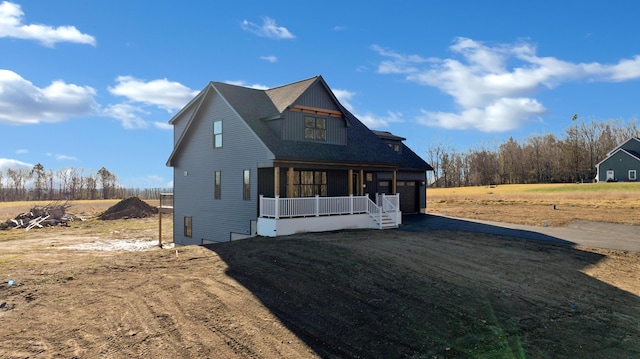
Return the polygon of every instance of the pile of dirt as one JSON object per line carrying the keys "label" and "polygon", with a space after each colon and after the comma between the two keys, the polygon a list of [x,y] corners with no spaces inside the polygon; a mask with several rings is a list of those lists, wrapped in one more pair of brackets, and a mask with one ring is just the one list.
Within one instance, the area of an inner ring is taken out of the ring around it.
{"label": "pile of dirt", "polygon": [[131,218],[145,218],[154,215],[158,213],[158,208],[154,207],[143,201],[137,197],[130,197],[119,202],[102,213],[98,218],[102,220],[128,219]]}

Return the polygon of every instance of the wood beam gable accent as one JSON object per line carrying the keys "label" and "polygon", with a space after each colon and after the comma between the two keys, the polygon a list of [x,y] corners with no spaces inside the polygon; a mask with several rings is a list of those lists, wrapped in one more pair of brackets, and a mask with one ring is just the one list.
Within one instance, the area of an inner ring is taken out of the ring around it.
{"label": "wood beam gable accent", "polygon": [[304,167],[305,165],[320,166],[326,166],[330,169],[337,168],[342,169],[346,167],[350,167],[356,169],[366,168],[369,169],[376,169],[377,171],[384,170],[398,170],[398,164],[382,164],[378,163],[370,164],[363,163],[343,162],[312,161],[295,160],[285,159],[275,159],[274,162],[274,166],[284,167],[293,165],[297,167]]}
{"label": "wood beam gable accent", "polygon": [[326,116],[330,117],[343,118],[343,113],[339,111],[319,108],[307,106],[300,105],[296,105],[289,108],[292,111],[299,112],[308,113]]}

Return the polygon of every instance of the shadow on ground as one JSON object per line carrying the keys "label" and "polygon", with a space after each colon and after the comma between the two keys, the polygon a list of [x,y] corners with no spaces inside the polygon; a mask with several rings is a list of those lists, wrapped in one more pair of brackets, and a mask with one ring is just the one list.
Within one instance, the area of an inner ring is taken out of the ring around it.
{"label": "shadow on ground", "polygon": [[547,242],[566,245],[575,245],[575,243],[552,236],[533,231],[501,227],[477,222],[454,218],[432,215],[407,215],[403,217],[403,224],[399,229],[412,232],[425,232],[439,230],[459,231],[494,235]]}
{"label": "shadow on ground", "polygon": [[532,232],[511,230],[453,219],[444,219],[437,225],[430,223],[427,216],[406,219],[403,230],[365,230],[288,236],[275,239],[257,238],[206,246],[228,263],[227,273],[249,290],[296,335],[307,343],[319,356],[327,358],[503,358],[639,357],[640,352],[640,298],[583,274],[581,270],[600,261],[604,256],[571,248],[566,241]]}

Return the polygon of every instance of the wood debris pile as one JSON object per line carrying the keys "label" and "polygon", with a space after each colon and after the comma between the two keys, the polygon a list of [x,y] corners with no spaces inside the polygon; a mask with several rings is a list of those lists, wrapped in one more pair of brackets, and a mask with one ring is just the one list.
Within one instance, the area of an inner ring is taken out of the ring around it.
{"label": "wood debris pile", "polygon": [[0,229],[23,228],[27,230],[34,228],[40,228],[52,226],[68,226],[71,221],[84,219],[65,212],[71,205],[54,203],[44,206],[36,206],[30,209],[30,211],[20,214],[14,218],[0,224]]}

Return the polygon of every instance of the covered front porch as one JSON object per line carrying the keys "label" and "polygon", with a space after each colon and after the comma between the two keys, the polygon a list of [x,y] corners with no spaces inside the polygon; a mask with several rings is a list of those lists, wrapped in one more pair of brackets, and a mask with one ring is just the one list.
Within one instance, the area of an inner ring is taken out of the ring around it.
{"label": "covered front porch", "polygon": [[322,197],[318,195],[310,197],[281,198],[277,196],[270,198],[261,195],[259,199],[259,216],[257,226],[257,235],[272,237],[308,232],[317,232],[348,229],[379,229],[396,228],[401,224],[402,218],[400,210],[400,198],[398,194],[392,195],[379,194],[375,196],[376,202],[372,201],[368,195],[354,196]]}

